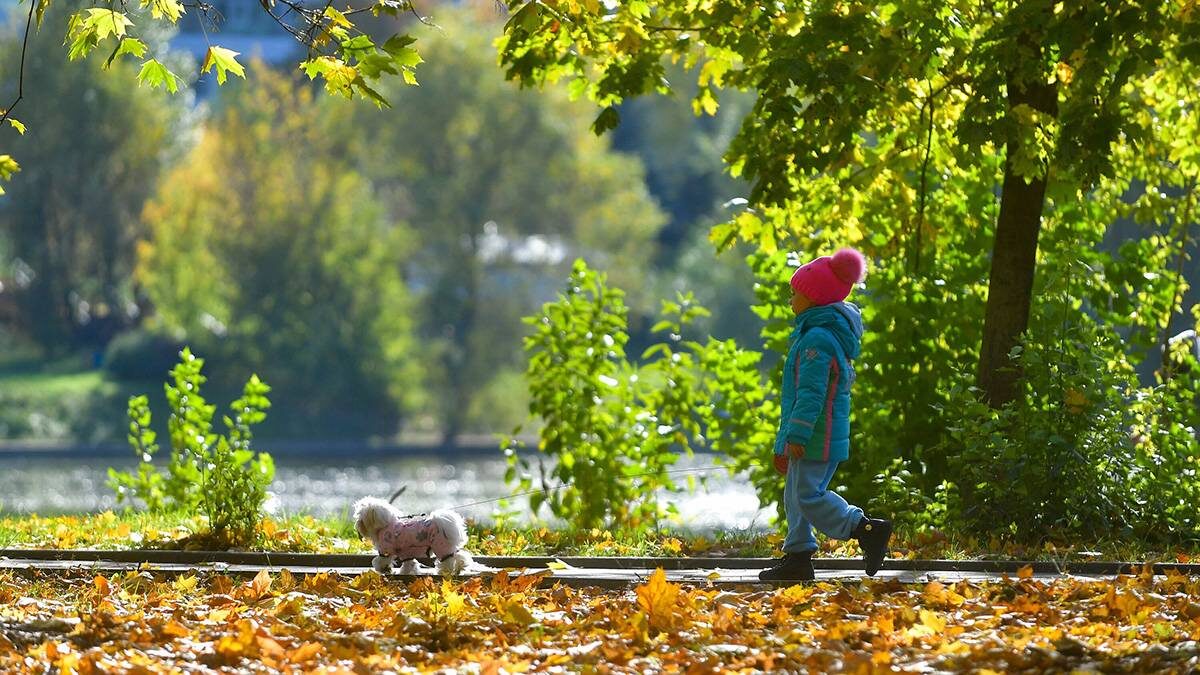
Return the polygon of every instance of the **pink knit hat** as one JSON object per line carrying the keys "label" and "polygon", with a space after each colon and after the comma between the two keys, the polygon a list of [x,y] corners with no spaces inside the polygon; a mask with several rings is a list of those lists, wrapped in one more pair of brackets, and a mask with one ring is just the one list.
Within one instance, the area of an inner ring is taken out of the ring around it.
{"label": "pink knit hat", "polygon": [[866,269],[866,261],[860,252],[851,248],[839,249],[833,256],[822,256],[798,268],[790,279],[791,287],[817,305],[827,305],[843,301],[849,294],[853,286],[864,278]]}

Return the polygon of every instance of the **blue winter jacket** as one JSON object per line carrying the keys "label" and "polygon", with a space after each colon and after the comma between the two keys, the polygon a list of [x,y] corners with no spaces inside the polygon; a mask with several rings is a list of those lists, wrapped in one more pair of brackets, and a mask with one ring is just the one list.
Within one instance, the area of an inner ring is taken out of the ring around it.
{"label": "blue winter jacket", "polygon": [[850,389],[856,376],[851,363],[859,355],[863,326],[859,309],[852,303],[844,302],[810,308],[796,316],[785,363],[781,394],[781,421],[774,448],[775,454],[784,454],[788,442],[805,447],[805,459],[817,461],[845,461],[849,455],[849,437]]}

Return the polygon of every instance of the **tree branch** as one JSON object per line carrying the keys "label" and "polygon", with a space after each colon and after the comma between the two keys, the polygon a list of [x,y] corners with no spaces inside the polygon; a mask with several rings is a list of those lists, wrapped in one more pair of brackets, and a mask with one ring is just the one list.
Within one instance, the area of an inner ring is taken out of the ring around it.
{"label": "tree branch", "polygon": [[914,230],[913,265],[913,274],[919,274],[921,263],[922,231],[925,219],[925,212],[927,200],[927,178],[934,132],[935,94],[932,87],[932,83],[927,80],[929,95],[925,106],[928,110],[928,125],[924,156],[921,169],[919,204],[917,221]]}
{"label": "tree branch", "polygon": [[35,0],[30,0],[30,6],[24,31],[19,68],[18,87],[18,92],[16,98],[9,106],[5,108],[0,116],[0,125],[9,120],[12,111],[20,102],[23,98],[23,89],[24,71],[27,47],[29,39],[30,28],[33,21],[34,10],[39,1]]}

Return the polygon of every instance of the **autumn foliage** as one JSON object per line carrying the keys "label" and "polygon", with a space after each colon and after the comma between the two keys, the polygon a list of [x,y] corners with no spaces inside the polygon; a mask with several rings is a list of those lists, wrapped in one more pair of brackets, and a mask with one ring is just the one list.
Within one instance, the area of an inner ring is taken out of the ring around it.
{"label": "autumn foliage", "polygon": [[1086,668],[1137,671],[1194,668],[1200,656],[1195,644],[1200,635],[1200,580],[1179,575],[1138,575],[1100,581],[1063,577],[1046,583],[1027,574],[989,583],[931,581],[920,586],[881,581],[818,584],[775,589],[697,587],[670,583],[660,570],[635,589],[614,591],[554,585],[552,575],[505,573],[462,581],[388,579],[372,572],[352,577],[324,573],[300,577],[284,571],[237,579],[226,576],[168,576],[132,571],[113,575],[0,575],[0,671],[13,672],[51,664],[62,673],[129,672],[405,672],[469,666],[483,673],[542,671],[631,672],[845,671],[866,672],[919,669],[974,672]]}

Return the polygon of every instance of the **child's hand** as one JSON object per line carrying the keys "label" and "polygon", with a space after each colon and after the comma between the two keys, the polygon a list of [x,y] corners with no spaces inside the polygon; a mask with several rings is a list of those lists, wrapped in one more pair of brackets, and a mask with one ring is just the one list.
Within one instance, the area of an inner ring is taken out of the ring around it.
{"label": "child's hand", "polygon": [[787,475],[788,463],[788,459],[786,455],[781,454],[773,455],[774,466],[777,472],[783,475]]}
{"label": "child's hand", "polygon": [[805,454],[805,448],[801,445],[788,442],[786,445],[786,455],[791,458],[799,460],[804,458]]}

